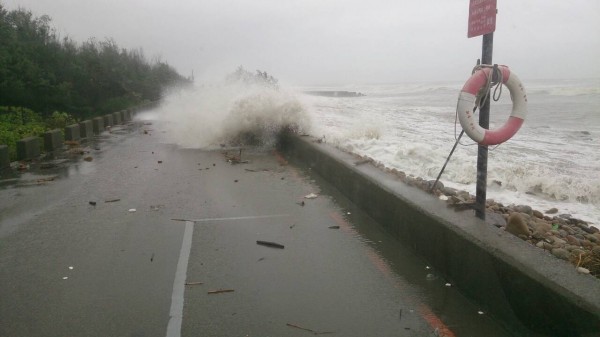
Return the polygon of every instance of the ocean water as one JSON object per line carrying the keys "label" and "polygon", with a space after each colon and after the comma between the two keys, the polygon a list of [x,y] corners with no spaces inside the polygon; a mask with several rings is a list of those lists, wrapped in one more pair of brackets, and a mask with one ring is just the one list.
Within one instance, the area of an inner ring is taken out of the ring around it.
{"label": "ocean water", "polygon": [[[528,205],[543,212],[556,206],[560,214],[569,214],[597,225],[600,223],[600,79],[523,81],[528,95],[528,115],[521,129],[513,138],[502,144],[489,147],[487,198],[506,204]],[[372,158],[388,167],[403,171],[407,174],[430,179],[436,178],[461,130],[460,125],[455,118],[456,102],[463,82],[440,82],[436,83],[411,83],[387,85],[321,87],[296,88],[298,92],[310,90],[338,90],[357,91],[368,95],[363,97],[323,97],[298,94],[311,120],[310,135],[324,137],[325,141],[347,151]],[[475,193],[477,145],[464,134],[441,179],[445,185]],[[491,103],[490,128],[500,127],[510,115],[511,104],[509,91],[505,86],[499,101]]]}
{"label": "ocean water", "polygon": [[[286,88],[227,81],[222,83],[198,84],[193,89],[172,92],[160,107],[145,117],[166,122],[167,140],[184,148],[214,148],[243,145],[244,141],[250,139],[262,146],[273,146],[278,132],[283,128],[292,128],[324,139],[328,143],[350,152],[369,157],[384,165],[424,179],[436,179],[461,129],[455,115],[456,104],[463,82],[411,83],[388,85]],[[488,163],[488,184],[487,197],[507,205],[529,205],[542,212],[555,207],[562,213],[600,225],[600,79],[574,80],[522,81],[528,94],[528,115],[521,129],[513,138],[502,144],[490,147]],[[477,145],[464,135],[440,180],[446,185],[475,194]],[[499,100],[491,105],[491,129],[502,125],[510,115],[511,103],[509,91],[505,87]],[[307,95],[305,91],[344,90],[365,93],[364,97],[326,97]]]}

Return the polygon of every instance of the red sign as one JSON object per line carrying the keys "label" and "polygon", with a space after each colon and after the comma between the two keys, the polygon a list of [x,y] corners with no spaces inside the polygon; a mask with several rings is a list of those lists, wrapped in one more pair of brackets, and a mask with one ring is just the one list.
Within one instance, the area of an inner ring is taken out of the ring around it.
{"label": "red sign", "polygon": [[468,34],[468,38],[486,34],[494,32],[496,26],[497,0],[470,0],[469,11]]}

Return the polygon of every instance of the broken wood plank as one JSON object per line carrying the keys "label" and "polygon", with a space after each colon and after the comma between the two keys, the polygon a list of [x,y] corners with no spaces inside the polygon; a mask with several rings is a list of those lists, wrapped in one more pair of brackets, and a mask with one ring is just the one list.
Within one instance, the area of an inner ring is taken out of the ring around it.
{"label": "broken wood plank", "polygon": [[284,245],[282,245],[278,243],[266,241],[262,241],[258,240],[255,242],[259,245],[261,245],[274,248],[283,249],[284,249]]}
{"label": "broken wood plank", "polygon": [[337,332],[335,331],[326,331],[320,332],[310,329],[294,324],[290,323],[286,323],[287,326],[302,330],[309,332],[315,335],[333,334]]}
{"label": "broken wood plank", "polygon": [[188,221],[193,222],[193,220],[185,219],[177,218],[173,218],[170,220],[175,221],[186,222]]}
{"label": "broken wood plank", "polygon": [[236,290],[232,289],[220,289],[216,290],[208,291],[207,294],[217,294],[224,293],[233,292]]}
{"label": "broken wood plank", "polygon": [[299,326],[294,324],[288,323],[286,323],[287,326],[295,328],[306,331],[310,332],[314,334],[315,332],[315,331],[310,329]]}

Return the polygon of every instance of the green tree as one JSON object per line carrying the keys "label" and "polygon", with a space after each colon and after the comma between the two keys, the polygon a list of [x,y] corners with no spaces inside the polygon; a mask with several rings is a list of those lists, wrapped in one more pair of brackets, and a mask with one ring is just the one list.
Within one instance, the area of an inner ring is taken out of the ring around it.
{"label": "green tree", "polygon": [[140,50],[129,51],[120,48],[114,40],[108,39],[99,42],[93,38],[79,45],[68,37],[60,40],[50,25],[51,19],[47,16],[35,17],[30,11],[23,9],[7,11],[0,5],[0,102],[0,106],[22,106],[39,112],[47,118],[54,111],[64,111],[80,119],[123,109],[142,102],[160,99],[165,89],[172,84],[190,83],[166,63],[158,61],[151,63],[146,60]]}
{"label": "green tree", "polygon": [[50,24],[51,20],[46,14],[36,18],[30,10],[22,9],[7,11],[0,2],[0,144],[8,144],[14,157],[14,145],[17,140],[30,135],[39,135],[49,128],[61,128],[76,121],[128,108],[144,102],[158,100],[169,86],[191,83],[166,63],[159,61],[147,62],[142,50],[122,50],[113,39],[107,39],[100,42],[92,38],[80,44],[67,37],[60,40]]}

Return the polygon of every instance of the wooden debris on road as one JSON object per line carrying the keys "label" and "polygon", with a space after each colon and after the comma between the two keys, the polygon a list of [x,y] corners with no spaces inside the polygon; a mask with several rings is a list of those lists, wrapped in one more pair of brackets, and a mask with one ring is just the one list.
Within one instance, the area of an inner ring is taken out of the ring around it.
{"label": "wooden debris on road", "polygon": [[208,291],[207,294],[217,294],[224,293],[233,292],[236,290],[232,289],[218,289],[220,290],[216,290]]}
{"label": "wooden debris on road", "polygon": [[190,222],[194,222],[193,220],[178,218],[173,218],[170,220],[174,221],[187,222],[189,221]]}
{"label": "wooden debris on road", "polygon": [[247,160],[242,160],[242,149],[240,149],[238,155],[229,155],[229,153],[227,152],[223,153],[225,157],[230,164],[236,164],[249,163],[249,161]]}
{"label": "wooden debris on road", "polygon": [[261,245],[274,248],[284,249],[284,245],[282,245],[278,243],[266,241],[262,241],[258,240],[255,242],[259,245]]}
{"label": "wooden debris on road", "polygon": [[294,324],[290,323],[286,323],[287,326],[302,330],[309,332],[315,335],[333,334],[337,332],[335,331],[328,331],[320,332],[310,329]]}
{"label": "wooden debris on road", "polygon": [[78,141],[66,140],[68,141],[64,141],[64,144],[68,146],[79,146],[80,144],[80,142]]}
{"label": "wooden debris on road", "polygon": [[56,177],[54,175],[53,177],[45,178],[38,179],[37,182],[38,184],[54,181]]}
{"label": "wooden debris on road", "polygon": [[251,169],[245,168],[245,171],[250,172],[270,172],[270,170],[265,168],[259,169]]}
{"label": "wooden debris on road", "polygon": [[186,282],[185,285],[190,285],[188,286],[195,285],[201,285],[204,283],[202,282]]}

